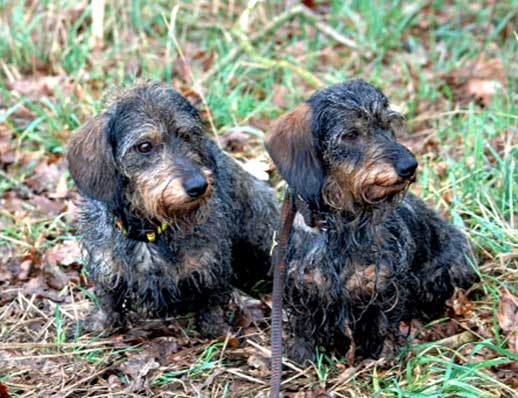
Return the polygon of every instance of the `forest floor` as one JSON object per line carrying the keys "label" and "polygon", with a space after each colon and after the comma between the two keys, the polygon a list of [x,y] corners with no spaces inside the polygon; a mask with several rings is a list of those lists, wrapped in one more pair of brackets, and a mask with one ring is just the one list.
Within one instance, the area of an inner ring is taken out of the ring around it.
{"label": "forest floor", "polygon": [[415,153],[420,163],[418,179],[411,189],[469,235],[477,254],[481,281],[468,291],[455,293],[443,317],[428,324],[413,322],[408,341],[393,361],[369,360],[351,364],[344,359],[319,354],[316,363],[305,369],[287,361],[284,367],[282,393],[288,397],[512,397],[518,387],[518,239],[517,235],[518,73],[518,1],[414,1],[295,1],[283,2],[215,0],[170,2],[152,0],[107,2],[104,17],[97,5],[103,1],[0,1],[0,397],[265,397],[268,393],[268,377],[270,296],[254,299],[236,294],[236,302],[252,314],[219,340],[202,340],[193,327],[192,317],[144,321],[129,333],[105,337],[73,333],[93,304],[91,282],[83,270],[76,230],[78,194],[68,174],[64,156],[68,141],[79,126],[102,109],[115,89],[146,78],[171,83],[201,110],[209,132],[226,151],[256,176],[268,181],[281,193],[283,184],[263,149],[263,139],[272,121],[310,96],[316,89],[351,78],[363,78],[380,87],[409,122],[409,132],[398,138]]}

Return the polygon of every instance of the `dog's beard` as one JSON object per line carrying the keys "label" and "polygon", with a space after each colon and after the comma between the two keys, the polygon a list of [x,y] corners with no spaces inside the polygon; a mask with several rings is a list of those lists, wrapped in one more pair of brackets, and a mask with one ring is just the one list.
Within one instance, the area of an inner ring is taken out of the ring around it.
{"label": "dog's beard", "polygon": [[206,218],[206,214],[210,212],[210,204],[213,192],[213,183],[211,174],[207,173],[208,186],[203,195],[195,198],[190,197],[185,191],[180,178],[170,177],[161,181],[156,179],[143,179],[137,183],[137,189],[128,191],[126,198],[132,205],[131,210],[134,214],[153,223],[164,223],[169,225],[184,224],[194,224],[199,222]]}
{"label": "dog's beard", "polygon": [[385,203],[400,202],[404,197],[411,182],[405,181],[403,182],[397,183],[391,186],[384,186],[374,185],[366,187],[362,192],[362,201],[366,204],[372,206],[379,205]]}
{"label": "dog's beard", "polygon": [[325,203],[332,208],[336,210],[354,213],[364,210],[400,203],[405,196],[411,181],[402,181],[398,179],[391,185],[384,183],[387,185],[371,184],[367,183],[373,180],[372,178],[361,178],[357,175],[353,176],[344,176],[345,178],[328,177],[324,184],[322,196]]}

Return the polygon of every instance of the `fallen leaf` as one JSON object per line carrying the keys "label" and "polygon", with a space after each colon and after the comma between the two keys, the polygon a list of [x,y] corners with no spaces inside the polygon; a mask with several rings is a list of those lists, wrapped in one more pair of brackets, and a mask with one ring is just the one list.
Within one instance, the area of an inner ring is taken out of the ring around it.
{"label": "fallen leaf", "polygon": [[13,191],[8,191],[3,194],[3,198],[0,199],[0,204],[1,208],[14,216],[18,218],[22,212],[24,214],[25,201],[21,199],[17,193]]}
{"label": "fallen leaf", "polygon": [[461,289],[456,289],[453,296],[447,303],[453,310],[455,316],[463,316],[469,318],[475,307],[474,303],[468,298],[465,292]]}
{"label": "fallen leaf", "polygon": [[502,330],[508,337],[508,348],[512,353],[518,354],[518,298],[509,292],[508,291],[503,294],[496,314],[499,325]]}
{"label": "fallen leaf", "polygon": [[6,270],[4,270],[0,268],[0,284],[5,283],[9,283],[14,277],[12,273]]}
{"label": "fallen leaf", "polygon": [[509,292],[507,291],[502,295],[501,300],[497,312],[497,317],[499,325],[502,330],[507,333],[518,329],[518,298]]}
{"label": "fallen leaf", "polygon": [[497,80],[475,79],[470,79],[466,85],[466,93],[468,97],[474,99],[478,103],[486,107],[490,105],[494,96],[503,89],[503,84]]}
{"label": "fallen leaf", "polygon": [[46,264],[50,265],[55,266],[59,264],[67,266],[77,262],[81,257],[81,251],[80,246],[78,242],[74,240],[67,240],[63,242],[53,246],[43,254],[43,260]]}
{"label": "fallen leaf", "polygon": [[218,143],[226,150],[230,152],[241,152],[246,151],[246,145],[250,140],[250,135],[245,133],[241,131],[232,130],[228,132],[217,137]]}
{"label": "fallen leaf", "polygon": [[22,261],[20,265],[20,273],[16,277],[20,280],[27,280],[29,275],[32,268],[32,259],[27,259],[23,261]]}
{"label": "fallen leaf", "polygon": [[49,200],[46,196],[40,195],[34,195],[29,201],[37,210],[33,213],[33,217],[39,214],[44,216],[50,218],[56,217],[58,215],[64,210],[66,205],[62,201],[56,200]]}
{"label": "fallen leaf", "polygon": [[122,383],[120,379],[117,375],[110,375],[107,380],[107,383],[111,389],[116,389],[121,387],[122,385]]}
{"label": "fallen leaf", "polygon": [[487,142],[484,151],[484,153],[492,165],[496,166],[499,160],[497,157],[503,158],[511,155],[512,150],[518,147],[518,127],[509,127],[499,134]]}
{"label": "fallen leaf", "polygon": [[15,159],[14,155],[14,151],[13,138],[11,131],[4,127],[0,126],[0,164],[9,164],[13,163]]}
{"label": "fallen leaf", "polygon": [[435,171],[439,179],[443,180],[446,176],[449,168],[448,163],[444,161],[438,161],[440,162],[435,162],[431,165],[432,167]]}
{"label": "fallen leaf", "polygon": [[13,82],[7,84],[11,91],[25,98],[32,99],[38,99],[42,97],[48,97],[53,95],[57,89],[61,91],[65,94],[69,94],[73,93],[73,84],[69,81],[65,75],[60,76],[38,75],[28,77],[24,77]]}
{"label": "fallen leaf", "polygon": [[231,349],[235,349],[239,348],[241,344],[240,340],[236,337],[230,337],[227,341],[227,347]]}
{"label": "fallen leaf", "polygon": [[32,175],[27,179],[26,178],[25,184],[34,192],[38,194],[48,191],[54,191],[60,180],[63,177],[65,170],[64,166],[58,167],[57,163],[49,163],[46,161],[42,161],[35,167]]}
{"label": "fallen leaf", "polygon": [[242,328],[246,328],[255,323],[256,324],[265,320],[264,305],[262,301],[239,293],[234,290],[232,302],[235,307],[235,325]]}
{"label": "fallen leaf", "polygon": [[429,328],[423,328],[417,333],[416,337],[424,342],[434,342],[462,332],[463,330],[457,322],[453,320],[449,320],[449,321],[441,323],[436,324]]}
{"label": "fallen leaf", "polygon": [[45,275],[46,279],[47,286],[51,288],[56,290],[60,290],[65,287],[68,283],[69,279],[67,275],[56,265],[45,264],[43,271]]}
{"label": "fallen leaf", "polygon": [[11,396],[8,391],[8,390],[7,386],[3,383],[0,382],[0,398],[10,398]]}
{"label": "fallen leaf", "polygon": [[256,158],[248,160],[242,164],[242,167],[251,174],[260,180],[268,181],[269,177],[268,173],[270,166],[266,160],[267,159]]}
{"label": "fallen leaf", "polygon": [[[301,56],[305,56],[308,52],[307,42],[303,41],[298,41],[286,46],[285,50],[285,54],[289,54],[295,58],[300,58]],[[311,35],[313,31],[310,29],[308,29],[308,35]]]}
{"label": "fallen leaf", "polygon": [[503,366],[499,367],[497,374],[499,379],[504,383],[511,387],[511,388],[518,389],[518,366],[515,361],[515,363],[511,364],[507,366]]}
{"label": "fallen leaf", "polygon": [[52,199],[62,199],[68,196],[69,191],[68,188],[68,181],[65,173],[63,173],[55,186],[55,189],[48,194],[48,197]]}
{"label": "fallen leaf", "polygon": [[446,189],[446,190],[442,192],[441,196],[443,200],[444,200],[446,204],[451,205],[451,202],[452,204],[454,198],[454,194],[452,190],[450,189]]}
{"label": "fallen leaf", "polygon": [[282,109],[287,109],[288,105],[287,98],[289,94],[289,90],[288,89],[285,85],[275,84],[273,88],[273,93],[272,102],[277,108]]}
{"label": "fallen leaf", "polygon": [[346,56],[343,51],[335,47],[329,46],[321,49],[318,55],[318,60],[321,65],[326,65],[326,67],[339,69],[344,67],[344,60]]}
{"label": "fallen leaf", "polygon": [[144,386],[148,379],[146,377],[149,372],[160,367],[160,365],[150,353],[144,351],[140,352],[127,354],[128,360],[120,366],[121,370],[132,379],[131,385],[129,387],[129,391],[138,391]]}
{"label": "fallen leaf", "polygon": [[452,71],[444,75],[443,78],[447,84],[451,87],[456,101],[464,105],[472,101],[474,101],[480,105],[484,106],[488,106],[497,92],[503,89],[505,85],[505,72],[502,60],[497,58],[488,60],[481,58],[470,64],[458,69]]}
{"label": "fallen leaf", "polygon": [[41,263],[41,257],[40,253],[36,247],[32,247],[24,256],[22,261],[19,266],[19,270],[17,273],[17,278],[20,280],[27,280],[29,277],[34,266],[38,267]]}
{"label": "fallen leaf", "polygon": [[30,279],[23,287],[23,294],[30,296],[34,295],[39,298],[45,298],[55,302],[62,302],[65,300],[64,297],[59,296],[57,292],[48,290],[48,286],[43,274],[42,274]]}
{"label": "fallen leaf", "polygon": [[270,374],[269,359],[265,357],[258,353],[256,354],[252,354],[248,356],[247,361],[247,365],[253,369],[254,376],[259,377],[266,377]]}

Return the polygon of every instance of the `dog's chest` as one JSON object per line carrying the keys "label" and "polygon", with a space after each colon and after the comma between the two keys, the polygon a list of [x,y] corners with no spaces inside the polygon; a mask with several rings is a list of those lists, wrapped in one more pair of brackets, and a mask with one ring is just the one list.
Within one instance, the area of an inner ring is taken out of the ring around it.
{"label": "dog's chest", "polygon": [[133,264],[133,271],[141,278],[157,274],[172,281],[177,282],[181,279],[188,278],[194,273],[205,273],[213,268],[217,255],[210,250],[197,251],[191,250],[187,247],[177,247],[177,245],[159,245],[143,243],[135,246],[129,255]]}
{"label": "dog's chest", "polygon": [[404,268],[401,264],[407,262],[401,256],[401,250],[387,250],[385,242],[375,242],[371,239],[361,240],[361,236],[357,236],[356,242],[350,239],[351,235],[347,236],[342,236],[319,234],[312,233],[299,235],[292,242],[297,249],[292,252],[288,272],[292,286],[308,295],[316,295],[322,297],[327,297],[328,301],[342,300],[346,298],[350,300],[364,300],[387,288],[400,269]]}
{"label": "dog's chest", "polygon": [[198,251],[194,252],[177,249],[166,250],[162,247],[143,243],[135,246],[128,255],[132,259],[131,268],[126,265],[126,271],[120,276],[125,280],[129,290],[136,300],[149,309],[157,312],[164,311],[168,313],[182,313],[186,311],[191,311],[197,309],[192,304],[201,302],[207,298],[207,292],[218,287],[222,278],[229,278],[221,263],[215,261],[215,254],[208,251]]}

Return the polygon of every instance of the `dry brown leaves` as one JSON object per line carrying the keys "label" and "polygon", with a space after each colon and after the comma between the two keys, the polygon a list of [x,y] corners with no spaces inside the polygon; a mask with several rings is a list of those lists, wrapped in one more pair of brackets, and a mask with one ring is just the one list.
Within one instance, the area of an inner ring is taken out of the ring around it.
{"label": "dry brown leaves", "polygon": [[[506,290],[501,297],[499,306],[496,314],[499,326],[507,343],[508,350],[512,352],[514,355],[518,356],[518,297],[510,292]],[[503,365],[498,367],[498,376],[503,382],[514,388],[518,388],[518,361],[514,361],[508,365]]]}
{"label": "dry brown leaves", "polygon": [[0,398],[10,398],[11,396],[8,391],[7,387],[4,383],[0,383]]}
{"label": "dry brown leaves", "polygon": [[502,296],[496,315],[501,329],[508,342],[508,349],[515,354],[518,355],[518,297],[507,291]]}
{"label": "dry brown leaves", "polygon": [[481,57],[471,63],[444,75],[442,78],[451,87],[456,101],[461,105],[465,105],[472,101],[482,106],[489,106],[496,94],[504,89],[505,85],[505,70],[502,60],[498,58],[488,59]]}
{"label": "dry brown leaves", "polygon": [[7,127],[3,125],[0,125],[0,166],[8,165],[13,163],[15,159],[14,157],[14,153],[13,136],[11,131],[7,129]]}
{"label": "dry brown leaves", "polygon": [[[0,385],[0,398],[38,393],[56,396],[158,396],[162,394],[220,396],[224,393],[244,397],[266,395],[269,376],[269,339],[267,298],[263,301],[242,297],[234,299],[235,331],[240,331],[218,341],[201,340],[192,329],[192,318],[162,321],[146,321],[125,334],[104,338],[86,335],[75,341],[63,342],[58,338],[57,309],[59,304],[64,329],[72,332],[92,304],[86,297],[91,287],[81,274],[80,253],[76,240],[62,240],[71,233],[60,229],[33,234],[34,225],[59,219],[69,226],[76,220],[75,193],[68,190],[65,164],[60,156],[46,154],[38,147],[23,145],[7,125],[0,125],[0,169],[15,185],[0,198],[0,231],[10,227],[27,240],[11,237],[10,245],[0,245],[0,317],[1,323],[0,376],[9,375]],[[482,57],[440,77],[429,60],[429,51],[423,43],[412,52],[391,54],[383,68],[394,95],[405,111],[405,100],[418,100],[416,114],[431,117],[452,109],[449,100],[443,97],[433,102],[426,98],[419,100],[414,98],[420,90],[420,72],[431,82],[440,78],[450,86],[454,94],[455,108],[473,101],[482,106],[489,105],[498,91],[506,86],[504,66],[499,58]],[[449,319],[428,327],[419,322],[401,326],[402,332],[411,334],[412,343],[440,341],[448,348],[458,349],[475,336],[479,340],[496,341],[493,312],[464,292],[458,291],[450,302]],[[275,50],[280,58],[288,57],[303,62],[313,56],[316,71],[345,70],[352,76],[368,76],[373,65],[362,64],[359,56],[332,44],[323,46],[318,52],[309,53],[310,46],[296,38],[302,35],[301,23],[294,21],[281,28],[276,36]],[[65,94],[99,99],[104,95],[105,81],[90,81],[88,87],[80,87],[57,67],[35,65],[36,71],[26,76],[13,72],[6,84],[16,98],[33,100]],[[286,396],[296,398],[332,396],[335,392],[346,391],[343,396],[365,396],[357,385],[370,384],[372,365],[362,364],[352,367],[340,363],[325,388],[320,386],[313,369],[286,368]],[[193,76],[202,76],[215,66],[215,53],[202,48],[201,43],[181,43],[185,58],[170,56],[174,85],[200,109],[206,120],[211,114],[204,106],[200,93],[193,88]],[[238,129],[218,135],[220,145],[243,163],[248,170],[263,179],[268,179],[272,171],[271,162],[265,157],[260,138]],[[505,291],[498,308],[497,320],[508,351],[518,355],[518,311],[517,296]],[[405,135],[405,143],[420,155],[435,160],[443,149],[432,129],[434,125],[427,120],[413,124],[418,134]],[[43,27],[55,30],[55,44],[66,43],[67,24],[78,19],[86,7],[84,2],[81,7],[65,10],[43,20]],[[487,151],[488,160],[493,164],[512,147],[516,147],[516,131],[511,129],[488,143],[496,152]],[[418,36],[424,36],[431,28],[430,23],[450,23],[451,15],[439,12],[430,6],[422,10],[437,18],[422,18],[416,27]],[[280,111],[287,111],[293,104],[288,101],[290,90],[278,82],[273,88],[272,104]],[[505,383],[518,388],[516,364],[490,369]],[[214,345],[220,350],[214,358],[214,368],[195,373],[201,356]],[[19,121],[18,130],[38,117],[33,110],[21,105],[12,115]],[[473,362],[495,358],[498,354],[488,349],[480,350],[473,354],[469,345],[460,353]],[[142,58],[133,56],[124,62],[124,70],[129,76],[142,74]],[[148,58],[148,70],[164,63],[165,49],[154,43],[154,56]],[[325,18],[330,2],[302,1],[306,6]],[[306,99],[315,88],[296,78],[299,100]],[[105,62],[101,67],[108,74],[120,60],[103,59],[102,48],[92,54]],[[249,127],[266,132],[271,120],[251,118]],[[128,30],[129,37],[120,37],[129,49],[140,45],[140,38]],[[447,163],[436,162],[433,166],[440,179],[447,175]],[[163,374],[179,373],[162,386],[156,382]],[[255,89],[258,101],[265,100],[270,94]],[[233,78],[229,83],[229,90],[243,82]],[[311,38],[316,36],[315,28],[308,27],[306,33]],[[403,76],[407,66],[411,73],[407,80],[393,76]],[[360,15],[356,16],[361,30],[366,28]],[[211,2],[212,7],[228,7],[222,2]],[[237,19],[240,9],[228,13]],[[399,62],[388,62],[393,55]],[[453,143],[461,149],[464,142]],[[446,191],[444,201],[451,200]]]}
{"label": "dry brown leaves", "polygon": [[34,75],[32,76],[23,77],[7,83],[7,87],[11,90],[11,93],[20,97],[33,100],[43,97],[55,96],[56,91],[60,91],[66,95],[71,95],[74,90],[74,86],[65,75]]}

